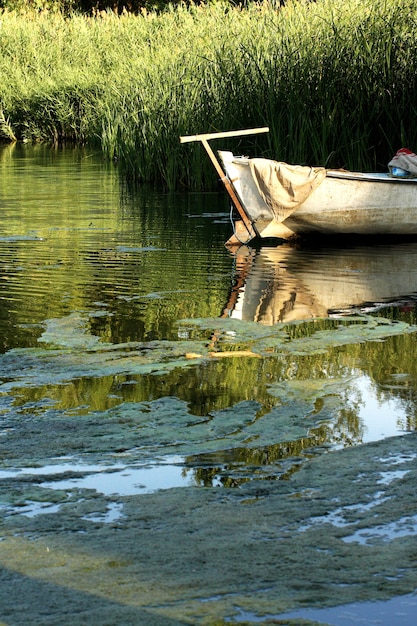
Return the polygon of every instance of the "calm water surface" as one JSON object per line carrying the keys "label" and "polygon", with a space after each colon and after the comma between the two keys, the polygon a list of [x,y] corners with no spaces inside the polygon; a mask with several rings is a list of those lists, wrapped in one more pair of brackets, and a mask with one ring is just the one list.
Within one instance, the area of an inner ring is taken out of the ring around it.
{"label": "calm water surface", "polygon": [[[140,493],[181,485],[232,485],[256,478],[286,477],[310,456],[331,449],[409,432],[416,429],[416,335],[406,332],[372,339],[338,340],[341,321],[356,313],[414,325],[417,299],[417,243],[296,246],[242,248],[234,255],[223,246],[230,233],[227,201],[222,193],[170,195],[148,190],[133,191],[121,182],[114,167],[91,150],[53,150],[39,146],[11,146],[0,150],[0,376],[0,432],[6,447],[0,477],[36,473],[44,476],[46,487],[85,486],[103,493]],[[324,343],[266,358],[184,358],[200,344],[240,349],[235,330],[222,322],[255,323],[245,331],[261,342],[254,328],[281,328],[285,324],[307,338],[319,328]],[[200,320],[215,320],[211,327]],[[48,447],[40,442],[48,434]]]}

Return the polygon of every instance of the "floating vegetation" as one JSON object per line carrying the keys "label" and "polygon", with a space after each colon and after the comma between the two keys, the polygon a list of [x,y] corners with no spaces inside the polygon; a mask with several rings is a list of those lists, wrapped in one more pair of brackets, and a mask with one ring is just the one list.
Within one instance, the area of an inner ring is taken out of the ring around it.
{"label": "floating vegetation", "polygon": [[[11,615],[21,614],[23,623],[29,614],[35,622],[53,602],[67,619],[87,615],[109,623],[179,623],[224,624],[240,620],[244,613],[267,623],[292,623],[281,614],[296,609],[339,605],[359,601],[384,599],[414,592],[417,582],[415,563],[415,524],[416,438],[411,435],[314,458],[287,481],[257,481],[241,485],[241,489],[170,489],[143,495],[109,493],[113,476],[103,476],[104,493],[91,487],[86,473],[84,485],[81,476],[52,475],[45,484],[45,475],[3,478],[0,489],[3,534],[0,549],[3,566],[9,570],[0,593],[1,603]],[[30,606],[14,602],[16,591],[27,591],[28,581],[37,592],[30,595]],[[398,476],[381,484],[381,478],[389,471]],[[56,586],[57,570],[61,576]]]}
{"label": "floating vegetation", "polygon": [[322,353],[331,348],[345,345],[371,341],[379,341],[391,336],[417,332],[417,327],[401,321],[394,321],[380,317],[363,315],[341,318],[337,320],[317,319],[312,322],[304,322],[300,321],[270,326],[261,325],[254,322],[245,322],[229,318],[223,319],[203,319],[185,320],[179,323],[206,331],[212,331],[212,349],[207,355],[212,357],[220,356],[224,350],[229,357],[235,349],[237,355],[248,356],[270,356],[281,354],[303,355]]}
{"label": "floating vegetation", "polygon": [[[100,377],[104,376],[162,374],[179,367],[187,367],[204,359],[266,357],[275,357],[286,354],[295,356],[324,353],[331,348],[364,342],[379,341],[389,337],[417,332],[417,328],[404,322],[388,320],[380,317],[362,316],[335,321],[323,320],[303,323],[285,324],[268,327],[251,322],[243,322],[230,319],[188,319],[178,323],[194,330],[204,338],[173,341],[161,340],[115,344],[103,342],[88,331],[88,315],[73,313],[66,317],[48,320],[39,341],[44,347],[11,350],[0,356],[0,376],[7,380],[10,372],[14,371],[14,379],[0,385],[0,393],[12,388],[48,384],[57,384],[82,377]],[[291,338],[295,327],[296,335]]]}
{"label": "floating vegetation", "polygon": [[[285,474],[304,450],[322,448],[332,444],[349,445],[362,441],[363,429],[358,418],[360,391],[355,381],[364,374],[353,375],[349,353],[338,364],[330,365],[327,351],[376,342],[415,333],[417,328],[405,323],[367,316],[344,320],[324,320],[267,327],[253,323],[226,319],[185,320],[182,324],[201,338],[109,344],[89,332],[89,315],[73,313],[64,318],[47,320],[37,348],[12,349],[0,357],[0,413],[9,448],[8,457],[13,458],[13,440],[22,453],[23,442],[28,441],[27,457],[52,455],[51,441],[44,439],[45,429],[60,433],[54,445],[54,456],[58,457],[79,446],[78,440],[74,440],[73,427],[82,428],[84,453],[112,453],[116,450],[135,450],[135,455],[152,459],[159,454],[188,456],[193,467],[195,455],[202,455],[197,479],[204,484],[213,480],[222,461],[208,456],[234,450],[229,470],[230,480],[239,483],[252,473],[246,467],[264,467],[256,473],[268,476]],[[400,387],[394,393],[404,397],[403,413],[413,412],[407,405],[408,389]],[[215,390],[216,400],[200,406],[201,399],[211,396]],[[222,387],[227,387],[226,395],[221,394]],[[281,459],[293,457],[290,463]],[[298,333],[291,338],[295,326]],[[39,419],[39,429],[33,426]]]}

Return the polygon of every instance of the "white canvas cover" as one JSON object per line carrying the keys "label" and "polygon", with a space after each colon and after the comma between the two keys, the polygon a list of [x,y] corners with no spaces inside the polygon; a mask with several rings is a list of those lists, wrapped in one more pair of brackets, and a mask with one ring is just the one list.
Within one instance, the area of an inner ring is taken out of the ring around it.
{"label": "white canvas cover", "polygon": [[326,176],[326,169],[321,167],[296,166],[260,158],[252,158],[250,164],[252,175],[261,196],[273,213],[276,220],[280,222],[285,220],[321,183]]}

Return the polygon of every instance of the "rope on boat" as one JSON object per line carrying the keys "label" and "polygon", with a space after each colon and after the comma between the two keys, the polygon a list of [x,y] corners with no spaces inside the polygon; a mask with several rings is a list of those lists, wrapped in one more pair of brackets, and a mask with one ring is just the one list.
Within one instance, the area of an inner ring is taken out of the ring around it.
{"label": "rope on boat", "polygon": [[[238,236],[235,226],[235,223],[233,217],[234,206],[232,202],[230,204],[230,221],[232,226],[233,234],[236,238],[242,245],[246,244],[248,240],[244,241]],[[251,238],[252,238],[252,234],[245,222],[243,222],[247,230],[247,231]]]}

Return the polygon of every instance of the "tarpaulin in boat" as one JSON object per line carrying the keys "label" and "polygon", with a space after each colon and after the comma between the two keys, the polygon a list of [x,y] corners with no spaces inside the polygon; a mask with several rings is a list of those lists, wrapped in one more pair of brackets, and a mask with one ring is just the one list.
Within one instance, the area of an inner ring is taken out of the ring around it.
{"label": "tarpaulin in boat", "polygon": [[417,177],[417,155],[413,152],[407,148],[400,148],[395,155],[391,160],[388,165],[391,174],[395,177]]}
{"label": "tarpaulin in boat", "polygon": [[252,158],[250,162],[251,171],[259,192],[267,205],[273,213],[276,221],[283,221],[319,186],[326,176],[325,168],[316,168],[305,166],[295,166],[260,158]]}

